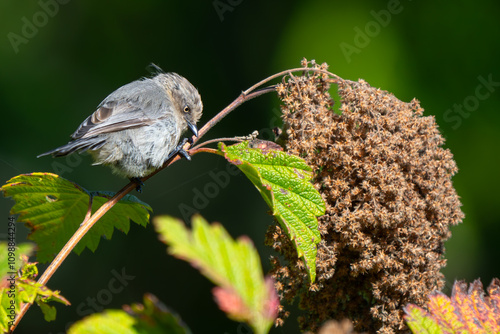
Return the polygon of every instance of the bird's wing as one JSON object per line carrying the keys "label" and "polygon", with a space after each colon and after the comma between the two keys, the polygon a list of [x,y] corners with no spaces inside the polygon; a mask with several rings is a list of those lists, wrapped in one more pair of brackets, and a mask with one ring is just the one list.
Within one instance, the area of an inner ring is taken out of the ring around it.
{"label": "bird's wing", "polygon": [[100,134],[115,132],[127,129],[150,125],[160,118],[165,117],[166,107],[169,98],[164,90],[161,88],[150,79],[135,81],[123,86],[112,93],[102,101],[97,110],[85,120],[71,136],[73,139],[93,137]]}

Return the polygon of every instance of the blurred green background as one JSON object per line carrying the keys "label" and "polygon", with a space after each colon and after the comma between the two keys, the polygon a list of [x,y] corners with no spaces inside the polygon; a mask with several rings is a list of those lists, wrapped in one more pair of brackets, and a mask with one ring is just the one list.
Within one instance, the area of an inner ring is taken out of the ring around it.
{"label": "blurred green background", "polygon": [[[17,174],[39,171],[54,172],[55,161],[67,167],[58,173],[90,190],[118,191],[126,182],[103,167],[92,167],[87,156],[56,160],[49,157],[36,159],[36,155],[66,143],[74,130],[110,92],[124,84],[149,74],[146,67],[151,61],[168,71],[175,71],[189,79],[200,91],[205,107],[201,125],[253,84],[273,73],[298,66],[302,57],[328,63],[331,71],[347,79],[363,78],[372,85],[392,92],[403,101],[419,98],[427,116],[433,114],[458,164],[459,172],[452,180],[462,200],[466,217],[462,225],[452,228],[453,235],[446,245],[448,265],[444,270],[448,290],[455,278],[470,280],[480,277],[485,285],[500,274],[500,215],[496,212],[500,205],[498,168],[500,135],[500,65],[500,4],[494,0],[445,2],[425,1],[258,1],[228,0],[197,2],[144,1],[140,2],[59,0],[23,1],[3,0],[0,5],[0,108],[2,115],[0,161],[0,179],[4,182]],[[80,257],[72,253],[49,283],[50,288],[57,289],[73,303],[69,308],[57,305],[58,317],[55,323],[46,323],[37,307],[33,307],[21,323],[17,333],[62,333],[71,322],[102,308],[120,308],[122,304],[142,301],[144,292],[151,292],[180,315],[194,332],[229,333],[249,333],[247,327],[227,319],[212,300],[210,283],[188,264],[167,255],[150,225],[146,229],[133,225],[128,235],[116,231],[112,240],[103,240],[94,255],[86,249]],[[265,270],[269,270],[268,257],[272,252],[263,245],[264,234],[272,219],[258,193],[242,175],[236,175],[198,210],[210,221],[220,221],[233,236],[248,235],[259,248]],[[194,193],[213,181],[209,173],[225,171],[226,163],[218,156],[198,155],[190,162],[182,161],[147,182],[142,194],[135,194],[154,208],[154,215],[167,214],[182,217],[180,206],[193,206]],[[269,139],[269,128],[276,124],[277,97],[269,95],[248,102],[220,123],[206,138],[247,134],[259,129]],[[134,276],[120,292],[103,299],[114,271]],[[0,235],[4,240],[12,200],[3,198],[0,202],[1,218]],[[295,310],[285,328],[272,329],[274,333],[297,333]],[[17,237],[18,243],[26,239],[27,230],[20,224]]]}

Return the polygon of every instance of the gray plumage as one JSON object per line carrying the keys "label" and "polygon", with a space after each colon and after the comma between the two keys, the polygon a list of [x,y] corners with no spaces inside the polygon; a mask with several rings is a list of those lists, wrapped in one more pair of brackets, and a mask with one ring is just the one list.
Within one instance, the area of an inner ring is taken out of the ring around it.
{"label": "gray plumage", "polygon": [[189,128],[196,136],[197,132],[196,124],[201,116],[203,108],[201,98],[196,88],[186,79],[175,73],[160,73],[154,77],[135,81],[121,87],[112,93],[102,101],[95,112],[85,120],[71,136],[72,140],[68,144],[37,156],[51,155],[55,157],[63,156],[76,152],[88,151],[95,161],[94,165],[102,164],[110,166],[115,173],[129,178],[144,177],[160,167],[179,143],[182,133]]}

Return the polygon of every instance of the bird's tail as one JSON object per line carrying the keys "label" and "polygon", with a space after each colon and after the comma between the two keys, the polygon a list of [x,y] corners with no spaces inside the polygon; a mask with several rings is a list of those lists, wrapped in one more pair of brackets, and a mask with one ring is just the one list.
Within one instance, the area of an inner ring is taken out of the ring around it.
{"label": "bird's tail", "polygon": [[47,152],[41,154],[37,156],[37,158],[48,155],[52,155],[54,157],[58,157],[63,156],[79,151],[80,153],[89,150],[95,150],[100,148],[106,143],[104,138],[95,137],[93,138],[82,138],[75,140],[71,141],[67,144]]}

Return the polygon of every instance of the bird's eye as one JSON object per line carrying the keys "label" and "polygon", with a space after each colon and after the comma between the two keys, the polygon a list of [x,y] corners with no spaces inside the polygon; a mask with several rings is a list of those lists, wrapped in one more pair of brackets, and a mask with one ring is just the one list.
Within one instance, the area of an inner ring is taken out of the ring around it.
{"label": "bird's eye", "polygon": [[187,105],[185,105],[183,111],[184,109],[185,114],[186,113],[190,112],[190,107]]}

